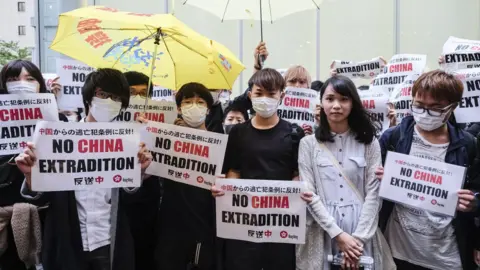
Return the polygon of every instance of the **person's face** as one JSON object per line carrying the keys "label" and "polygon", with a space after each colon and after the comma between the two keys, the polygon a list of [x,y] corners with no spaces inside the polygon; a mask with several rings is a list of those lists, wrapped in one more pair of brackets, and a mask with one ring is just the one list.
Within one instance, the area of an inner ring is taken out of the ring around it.
{"label": "person's face", "polygon": [[116,102],[121,102],[121,98],[118,96],[104,91],[98,88],[95,92],[95,97],[102,99],[110,99]]}
{"label": "person's face", "polygon": [[76,111],[66,110],[59,110],[59,113],[64,114],[70,122],[78,122],[78,113]]}
{"label": "person's face", "polygon": [[292,78],[288,78],[286,82],[286,86],[288,87],[303,88],[310,88],[310,85],[308,85],[308,81],[306,77],[294,77]]}
{"label": "person's face", "polygon": [[283,98],[284,94],[280,89],[278,91],[274,91],[270,92],[256,85],[253,85],[252,90],[248,93],[248,97],[249,95],[250,99],[255,98],[267,97],[272,98],[279,100]]}
{"label": "person's face", "polygon": [[226,116],[224,124],[227,125],[233,125],[238,124],[246,122],[245,121],[244,115],[240,112],[234,111],[230,111]]}
{"label": "person's face", "polygon": [[31,83],[36,84],[36,92],[38,93],[40,90],[40,85],[38,81],[33,77],[30,74],[25,68],[22,68],[21,72],[18,77],[10,77],[6,79],[7,84],[9,82],[23,81]]}
{"label": "person's face", "polygon": [[[413,97],[413,102],[412,106],[430,110],[430,111],[440,113],[438,114],[445,112],[445,108],[450,105],[451,105],[449,101],[445,100],[437,100],[433,98],[431,94],[427,93],[417,92],[414,98]],[[449,106],[450,112],[445,115],[445,120],[449,118],[451,113],[455,108],[457,106]]]}
{"label": "person's face", "polygon": [[136,96],[136,95],[144,97],[146,97],[148,92],[148,85],[134,85],[130,86],[130,95],[132,96]]}
{"label": "person's face", "polygon": [[352,100],[348,97],[339,94],[339,93],[335,92],[332,86],[328,85],[323,95],[321,102],[326,115],[328,120],[331,122],[339,123],[338,122],[348,121],[348,117],[352,109]]}
{"label": "person's face", "polygon": [[178,111],[181,115],[181,109],[184,108],[188,109],[195,106],[208,108],[207,102],[203,99],[197,96],[189,98],[184,98],[181,103],[180,106],[180,108],[178,108]]}

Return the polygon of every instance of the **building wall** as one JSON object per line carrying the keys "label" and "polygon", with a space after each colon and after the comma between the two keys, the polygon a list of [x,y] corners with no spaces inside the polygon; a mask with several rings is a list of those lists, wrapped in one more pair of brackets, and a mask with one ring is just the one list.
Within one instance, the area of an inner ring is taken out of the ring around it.
{"label": "building wall", "polygon": [[[34,0],[0,0],[0,17],[1,21],[0,26],[0,39],[7,41],[18,41],[21,47],[35,47],[35,30],[32,24],[31,18],[33,18],[35,13],[34,6]],[[18,2],[25,2],[25,12],[18,12]],[[18,31],[18,26],[25,26],[25,35],[21,36]]]}

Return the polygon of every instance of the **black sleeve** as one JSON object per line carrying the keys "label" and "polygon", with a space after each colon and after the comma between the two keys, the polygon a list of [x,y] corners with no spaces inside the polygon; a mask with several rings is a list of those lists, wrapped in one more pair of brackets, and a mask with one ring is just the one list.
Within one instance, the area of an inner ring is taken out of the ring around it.
{"label": "black sleeve", "polygon": [[292,126],[294,127],[293,133],[294,133],[292,137],[293,141],[294,161],[294,167],[295,175],[293,176],[297,176],[298,174],[298,154],[300,141],[305,135],[304,131],[300,126],[296,125]]}
{"label": "black sleeve", "polygon": [[247,89],[243,94],[237,97],[233,100],[232,105],[238,107],[245,109],[247,111],[252,109],[252,105],[251,101],[248,96],[248,91],[249,93],[250,89]]}
{"label": "black sleeve", "polygon": [[240,142],[238,138],[240,138],[240,128],[241,124],[236,124],[229,133],[228,140],[224,160],[223,168],[221,173],[226,174],[230,170],[240,171],[241,159],[240,147]]}
{"label": "black sleeve", "polygon": [[479,136],[480,130],[480,123],[475,123],[473,124],[464,131],[466,131],[476,137],[477,137],[478,134]]}
{"label": "black sleeve", "polygon": [[224,134],[223,125],[223,112],[222,108],[220,104],[217,104],[213,105],[209,113],[206,118],[206,127],[208,131],[217,133]]}
{"label": "black sleeve", "polygon": [[60,113],[59,114],[59,121],[68,122],[68,119],[64,114]]}

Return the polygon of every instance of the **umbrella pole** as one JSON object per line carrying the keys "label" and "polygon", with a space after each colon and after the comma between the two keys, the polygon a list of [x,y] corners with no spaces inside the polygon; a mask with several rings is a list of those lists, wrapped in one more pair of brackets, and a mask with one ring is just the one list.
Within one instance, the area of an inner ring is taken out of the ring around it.
{"label": "umbrella pole", "polygon": [[148,92],[150,91],[152,83],[153,74],[155,66],[156,59],[158,48],[160,41],[161,30],[160,27],[157,31],[156,35],[155,33],[155,38],[154,45],[155,43],[154,50],[154,54],[151,65],[149,80],[148,84],[146,100],[145,99],[144,113],[145,113],[147,108],[149,96],[150,96]]}
{"label": "umbrella pole", "polygon": [[[261,42],[263,42],[263,17],[262,4],[262,0],[259,1],[260,5],[260,26],[261,38]],[[260,62],[260,67],[263,67],[264,65],[265,60],[265,56],[262,55],[261,54],[259,58]]]}

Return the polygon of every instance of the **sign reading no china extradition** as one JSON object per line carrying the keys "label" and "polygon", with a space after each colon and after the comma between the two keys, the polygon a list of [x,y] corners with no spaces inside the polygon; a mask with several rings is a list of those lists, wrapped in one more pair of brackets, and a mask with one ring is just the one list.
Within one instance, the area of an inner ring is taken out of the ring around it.
{"label": "sign reading no china extradition", "polygon": [[35,129],[35,125],[38,120],[59,121],[56,101],[53,94],[41,93],[43,94],[16,94],[0,95],[0,125],[1,129],[0,148],[0,155],[16,154],[21,153],[26,146],[26,142],[31,141]]}
{"label": "sign reading no china extradition", "polygon": [[388,152],[385,164],[385,173],[382,179],[380,190],[380,197],[385,199],[430,211],[451,216],[455,215],[458,198],[457,192],[462,188],[465,176],[465,172],[466,168],[442,162],[429,160],[409,155],[400,154],[395,152]]}
{"label": "sign reading no china extradition", "polygon": [[291,123],[296,124],[305,129],[309,127],[313,129],[315,122],[314,113],[316,105],[320,103],[319,102],[318,93],[314,90],[310,89],[296,88],[292,88],[288,87],[285,92],[285,96],[282,100],[277,110],[279,117]]}
{"label": "sign reading no china extradition", "polygon": [[33,139],[37,160],[32,170],[32,190],[37,191],[57,191],[106,188],[137,187],[141,186],[141,175],[138,154],[140,142],[140,136],[137,131],[140,125],[133,123],[72,123],[39,121]]}
{"label": "sign reading no china extradition", "polygon": [[57,97],[58,101],[58,105],[59,109],[63,109],[82,108],[84,107],[81,91],[85,81],[88,74],[95,70],[95,69],[75,60],[66,59],[62,59],[58,58],[56,61],[56,70],[59,77],[59,83],[63,86]]}
{"label": "sign reading no china extradition", "polygon": [[216,212],[217,236],[223,238],[241,240],[260,243],[265,242],[280,243],[305,244],[306,214],[306,204],[301,198],[301,193],[304,187],[304,183],[297,181],[248,180],[242,179],[217,179],[216,186],[224,191],[226,195],[216,198]]}

